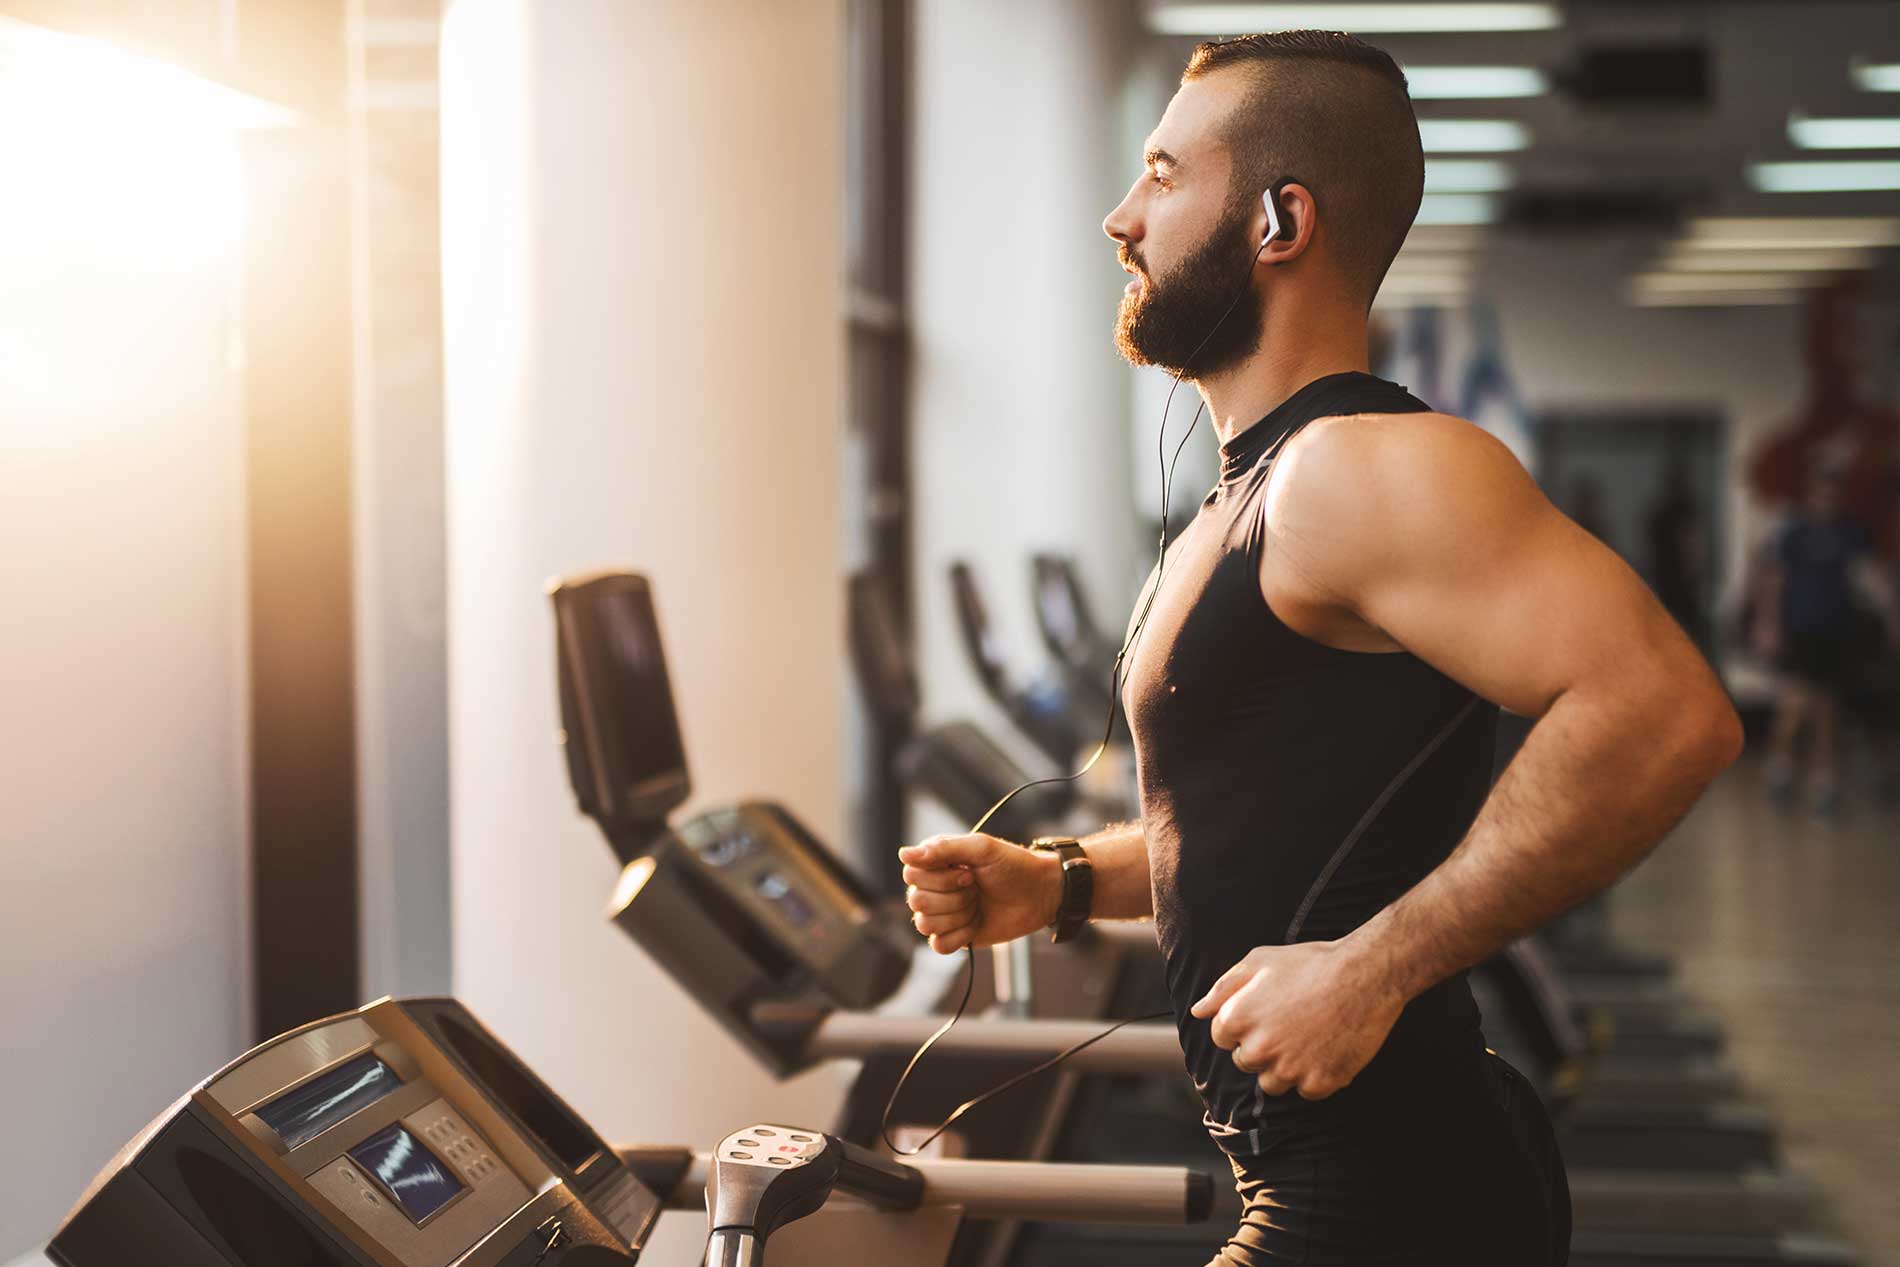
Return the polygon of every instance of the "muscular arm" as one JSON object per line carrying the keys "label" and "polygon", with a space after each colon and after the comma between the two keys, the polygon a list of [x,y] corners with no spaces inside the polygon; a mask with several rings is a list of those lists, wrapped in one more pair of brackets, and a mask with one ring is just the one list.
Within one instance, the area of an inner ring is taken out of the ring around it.
{"label": "muscular arm", "polygon": [[1536,723],[1463,841],[1444,864],[1350,938],[1406,998],[1483,959],[1613,882],[1652,849],[1740,749],[1740,722],[1706,661],[1620,558],[1553,508],[1503,446],[1470,424],[1437,414],[1332,423],[1301,455],[1304,469],[1287,471],[1289,495],[1279,502],[1280,532],[1305,576],[1319,579],[1332,600],[1459,682]]}
{"label": "muscular arm", "polygon": [[1466,422],[1433,414],[1320,423],[1288,448],[1265,509],[1283,588],[1267,595],[1294,622],[1338,634],[1338,645],[1407,649],[1478,694],[1536,722],[1529,737],[1454,853],[1409,892],[1340,942],[1260,948],[1218,981],[1193,1011],[1214,1018],[1213,1037],[1270,1091],[1325,1096],[1351,1080],[1378,1049],[1406,1000],[1482,959],[1611,883],[1646,854],[1740,750],[1740,724],[1708,665],[1617,555],[1554,509],[1502,445]]}
{"label": "muscular arm", "polygon": [[[899,850],[913,925],[939,953],[950,954],[969,946],[982,947],[1010,941],[1051,925],[1058,915],[1061,891],[1061,862],[1056,854],[1031,850],[985,833],[937,836]],[[1140,822],[1111,826],[1082,840],[1094,870],[1094,919],[1137,919],[1153,913],[1146,843]]]}
{"label": "muscular arm", "polygon": [[1145,919],[1153,916],[1153,901],[1147,844],[1142,824],[1138,820],[1109,826],[1080,840],[1094,869],[1093,919]]}

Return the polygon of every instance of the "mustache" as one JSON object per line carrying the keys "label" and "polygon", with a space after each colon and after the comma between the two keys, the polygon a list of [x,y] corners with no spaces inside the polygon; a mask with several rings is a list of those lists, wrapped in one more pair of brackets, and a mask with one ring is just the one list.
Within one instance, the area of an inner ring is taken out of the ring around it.
{"label": "mustache", "polygon": [[1124,269],[1131,268],[1137,269],[1144,278],[1148,276],[1148,271],[1144,263],[1124,244],[1118,250],[1118,261]]}

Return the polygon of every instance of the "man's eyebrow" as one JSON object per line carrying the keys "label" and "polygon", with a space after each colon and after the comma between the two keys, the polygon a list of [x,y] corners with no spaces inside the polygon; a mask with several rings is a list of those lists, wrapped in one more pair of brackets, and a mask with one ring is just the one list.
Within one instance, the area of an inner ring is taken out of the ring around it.
{"label": "man's eyebrow", "polygon": [[1151,146],[1144,152],[1144,165],[1157,167],[1164,166],[1179,169],[1181,165],[1178,159],[1167,151],[1158,147]]}

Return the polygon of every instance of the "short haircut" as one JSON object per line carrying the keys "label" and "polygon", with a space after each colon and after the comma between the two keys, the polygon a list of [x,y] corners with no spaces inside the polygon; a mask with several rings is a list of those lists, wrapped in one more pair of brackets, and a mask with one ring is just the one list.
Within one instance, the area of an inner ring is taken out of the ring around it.
{"label": "short haircut", "polygon": [[1405,76],[1389,54],[1344,32],[1289,30],[1197,45],[1182,76],[1184,83],[1228,67],[1248,73],[1252,83],[1229,117],[1226,138],[1233,152],[1235,200],[1254,200],[1277,180],[1288,178],[1312,191],[1333,254],[1345,276],[1369,306],[1419,211],[1424,185],[1424,156]]}

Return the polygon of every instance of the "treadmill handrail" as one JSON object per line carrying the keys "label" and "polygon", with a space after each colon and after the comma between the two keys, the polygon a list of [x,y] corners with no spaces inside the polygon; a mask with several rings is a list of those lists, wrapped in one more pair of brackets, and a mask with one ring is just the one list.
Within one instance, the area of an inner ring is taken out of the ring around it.
{"label": "treadmill handrail", "polygon": [[[1033,1061],[1047,1059],[1101,1034],[1104,1025],[1098,1020],[1005,1019],[967,1016],[933,1045],[932,1056]],[[942,1025],[941,1017],[892,1017],[840,1011],[829,1016],[814,1029],[805,1051],[809,1058],[861,1058],[886,1054],[911,1055]],[[1127,1025],[1070,1056],[1064,1067],[1080,1072],[1119,1074],[1185,1074],[1184,1056],[1174,1026],[1150,1022]]]}
{"label": "treadmill handrail", "polygon": [[[974,1219],[1011,1218],[1045,1221],[1180,1225],[1206,1221],[1212,1209],[1213,1182],[1204,1171],[1178,1166],[908,1158],[905,1163],[924,1177],[922,1205],[959,1205]],[[665,1209],[703,1212],[712,1159],[708,1153],[696,1153],[692,1164],[665,1195]],[[623,1157],[646,1150],[621,1148]]]}

